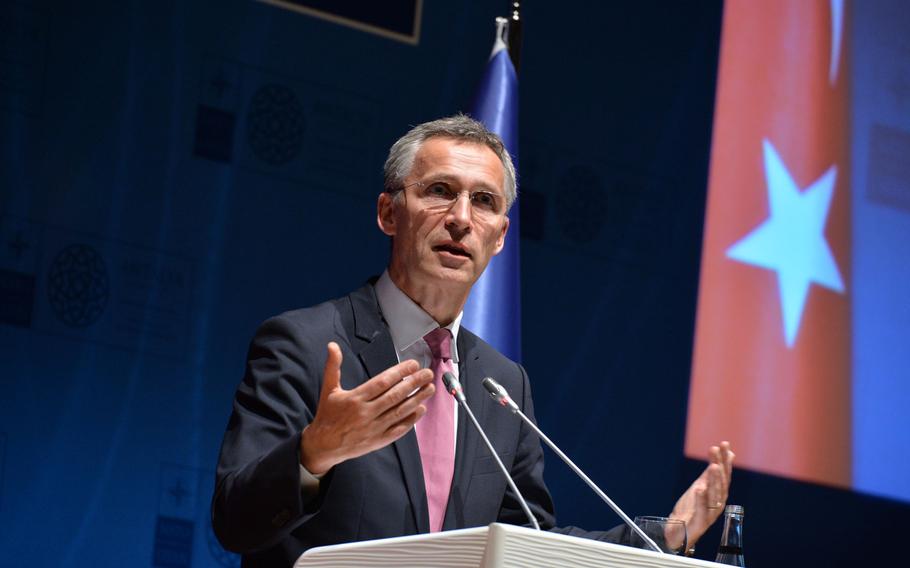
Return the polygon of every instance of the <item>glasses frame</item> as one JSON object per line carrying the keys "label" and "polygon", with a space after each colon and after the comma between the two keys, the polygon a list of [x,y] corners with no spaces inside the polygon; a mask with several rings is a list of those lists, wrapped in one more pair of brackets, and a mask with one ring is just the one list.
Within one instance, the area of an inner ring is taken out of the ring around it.
{"label": "glasses frame", "polygon": [[[451,183],[445,180],[430,180],[428,181],[416,181],[388,191],[389,195],[394,195],[402,191],[407,199],[407,189],[413,187],[427,188],[436,185],[444,186],[449,193],[455,194],[454,198],[438,205],[425,205],[425,210],[438,211],[449,211],[459,200],[463,194],[467,195],[471,208],[472,214],[477,214],[482,217],[494,218],[504,216],[508,210],[508,204],[505,196],[486,189],[480,189],[472,191],[466,189],[454,190]],[[481,205],[475,205],[477,196],[490,196],[496,204],[495,209],[486,209]],[[426,198],[422,194],[419,199]]]}

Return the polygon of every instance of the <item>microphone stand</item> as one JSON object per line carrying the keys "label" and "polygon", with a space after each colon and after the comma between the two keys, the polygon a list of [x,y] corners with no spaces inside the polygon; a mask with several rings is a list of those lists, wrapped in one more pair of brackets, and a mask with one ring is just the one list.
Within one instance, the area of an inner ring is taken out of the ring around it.
{"label": "microphone stand", "polygon": [[490,394],[500,405],[508,407],[514,413],[520,416],[547,445],[627,524],[646,544],[656,552],[663,553],[659,546],[632,521],[596,484],[533,423],[520,409],[507,393],[506,389],[493,379],[488,377],[483,380],[483,384]]}
{"label": "microphone stand", "polygon": [[443,381],[445,386],[449,393],[453,395],[461,406],[464,409],[485,443],[495,461],[504,475],[509,486],[516,495],[522,509],[534,528],[539,531],[541,530],[537,520],[532,513],[526,501],[521,494],[514,482],[479,423],[466,403],[466,399],[459,381],[452,373],[446,372],[443,376]]}

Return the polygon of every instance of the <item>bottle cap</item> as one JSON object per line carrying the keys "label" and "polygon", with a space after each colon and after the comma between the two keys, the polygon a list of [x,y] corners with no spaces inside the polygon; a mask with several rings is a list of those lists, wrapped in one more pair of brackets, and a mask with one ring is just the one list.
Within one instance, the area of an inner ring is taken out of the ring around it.
{"label": "bottle cap", "polygon": [[744,515],[744,507],[740,505],[727,505],[725,509],[725,514],[731,514]]}

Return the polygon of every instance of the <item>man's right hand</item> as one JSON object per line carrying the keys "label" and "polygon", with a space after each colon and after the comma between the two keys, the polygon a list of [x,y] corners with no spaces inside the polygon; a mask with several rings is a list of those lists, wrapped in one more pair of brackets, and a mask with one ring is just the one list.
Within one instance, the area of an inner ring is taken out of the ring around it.
{"label": "man's right hand", "polygon": [[340,347],[331,341],[327,347],[328,351],[319,403],[313,421],[302,431],[300,446],[300,462],[306,470],[315,475],[322,475],[337,464],[384,447],[405,435],[425,413],[427,409],[422,403],[434,393],[433,374],[430,369],[421,369],[416,361],[408,360],[397,364],[351,390],[344,390],[340,385],[342,357]]}

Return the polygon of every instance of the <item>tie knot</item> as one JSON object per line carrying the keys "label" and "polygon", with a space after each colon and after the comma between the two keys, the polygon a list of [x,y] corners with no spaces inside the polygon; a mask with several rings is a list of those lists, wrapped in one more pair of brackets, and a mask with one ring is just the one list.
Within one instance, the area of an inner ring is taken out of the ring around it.
{"label": "tie knot", "polygon": [[423,337],[429,347],[434,359],[440,359],[444,360],[451,359],[451,341],[452,337],[450,331],[445,328],[437,328]]}

